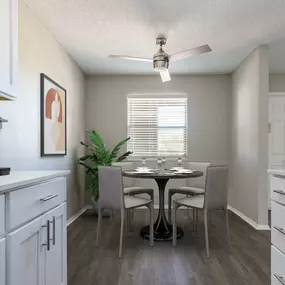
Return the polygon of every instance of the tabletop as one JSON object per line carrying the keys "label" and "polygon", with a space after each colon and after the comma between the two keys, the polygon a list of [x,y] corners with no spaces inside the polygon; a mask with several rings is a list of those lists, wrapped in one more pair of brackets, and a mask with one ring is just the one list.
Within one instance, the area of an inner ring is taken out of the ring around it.
{"label": "tabletop", "polygon": [[173,171],[165,171],[161,172],[145,173],[137,172],[133,170],[129,170],[127,171],[123,171],[122,175],[125,177],[136,178],[155,179],[175,179],[192,178],[199,177],[203,176],[203,172],[199,171],[194,171],[191,173],[177,173]]}

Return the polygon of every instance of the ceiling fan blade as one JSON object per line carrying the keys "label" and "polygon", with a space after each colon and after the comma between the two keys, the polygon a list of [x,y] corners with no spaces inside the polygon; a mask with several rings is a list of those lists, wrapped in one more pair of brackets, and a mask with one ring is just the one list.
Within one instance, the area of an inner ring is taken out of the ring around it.
{"label": "ceiling fan blade", "polygon": [[169,58],[170,61],[176,61],[184,59],[189,57],[203,54],[209,52],[213,51],[212,50],[209,46],[210,45],[204,45],[194,48],[190,49],[177,53],[170,55]]}
{"label": "ceiling fan blade", "polygon": [[153,60],[154,59],[144,58],[136,57],[124,55],[109,55],[109,58],[120,59],[125,59],[130,60],[141,61],[152,62]]}
{"label": "ceiling fan blade", "polygon": [[160,71],[160,75],[163,83],[164,82],[171,81],[171,78],[168,70],[161,72]]}

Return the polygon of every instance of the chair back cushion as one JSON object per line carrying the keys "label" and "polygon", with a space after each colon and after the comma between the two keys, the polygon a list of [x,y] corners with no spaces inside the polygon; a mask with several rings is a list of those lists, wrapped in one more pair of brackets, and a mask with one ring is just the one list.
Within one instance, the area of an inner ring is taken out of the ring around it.
{"label": "chair back cushion", "polygon": [[[121,167],[122,171],[133,170],[135,167],[133,162],[125,161],[127,162],[115,162],[111,165],[113,166],[117,166]],[[131,187],[135,186],[135,182],[133,178],[125,177],[123,177],[123,183],[124,187]]]}
{"label": "chair back cushion", "polygon": [[100,166],[98,175],[99,181],[99,208],[103,209],[118,210],[122,209],[124,206],[123,179],[122,181],[122,171],[121,167],[107,166]]}
{"label": "chair back cushion", "polygon": [[209,166],[207,172],[206,184],[205,195],[205,207],[209,209],[217,209],[221,208],[226,209],[227,205],[228,197],[228,188],[229,170],[228,166]]}
{"label": "chair back cushion", "polygon": [[188,166],[191,170],[195,170],[203,172],[203,176],[200,177],[187,179],[187,186],[192,187],[198,188],[205,189],[207,170],[207,168],[212,164],[209,162],[188,162]]}

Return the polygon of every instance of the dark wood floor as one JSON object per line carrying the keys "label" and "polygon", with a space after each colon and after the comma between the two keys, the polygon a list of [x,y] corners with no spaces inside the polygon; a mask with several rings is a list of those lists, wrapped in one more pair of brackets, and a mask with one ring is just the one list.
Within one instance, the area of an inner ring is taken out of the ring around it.
{"label": "dark wood floor", "polygon": [[68,229],[68,285],[191,285],[270,285],[270,233],[266,231],[256,231],[234,214],[230,213],[231,241],[231,248],[226,247],[226,243],[223,219],[223,212],[214,213],[212,219],[213,224],[210,228],[210,235],[211,259],[205,258],[203,224],[201,215],[199,225],[199,236],[197,240],[192,233],[192,223],[186,217],[185,211],[179,212],[179,224],[185,232],[184,238],[178,241],[177,247],[173,248],[171,242],[156,242],[153,248],[149,247],[147,241],[141,239],[138,233],[140,229],[147,221],[147,211],[137,209],[130,234],[124,241],[122,261],[118,259],[119,230],[119,217],[116,217],[110,226],[109,219],[104,219],[101,234],[101,244],[99,248],[95,247],[97,219],[92,212],[86,213],[74,222]]}

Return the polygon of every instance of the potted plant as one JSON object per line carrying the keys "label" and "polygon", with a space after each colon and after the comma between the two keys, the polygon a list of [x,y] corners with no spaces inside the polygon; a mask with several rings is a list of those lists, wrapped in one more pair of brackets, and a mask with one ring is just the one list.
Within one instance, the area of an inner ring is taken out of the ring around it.
{"label": "potted plant", "polygon": [[96,131],[92,130],[93,131],[87,131],[88,136],[90,139],[91,144],[80,142],[87,150],[87,154],[79,159],[79,164],[85,167],[86,173],[86,189],[91,191],[94,210],[97,210],[96,203],[99,198],[98,167],[101,166],[110,166],[114,162],[120,162],[126,159],[132,152],[129,151],[119,156],[119,152],[122,146],[130,139],[129,137],[121,141],[116,145],[112,151],[108,150],[101,136]]}

